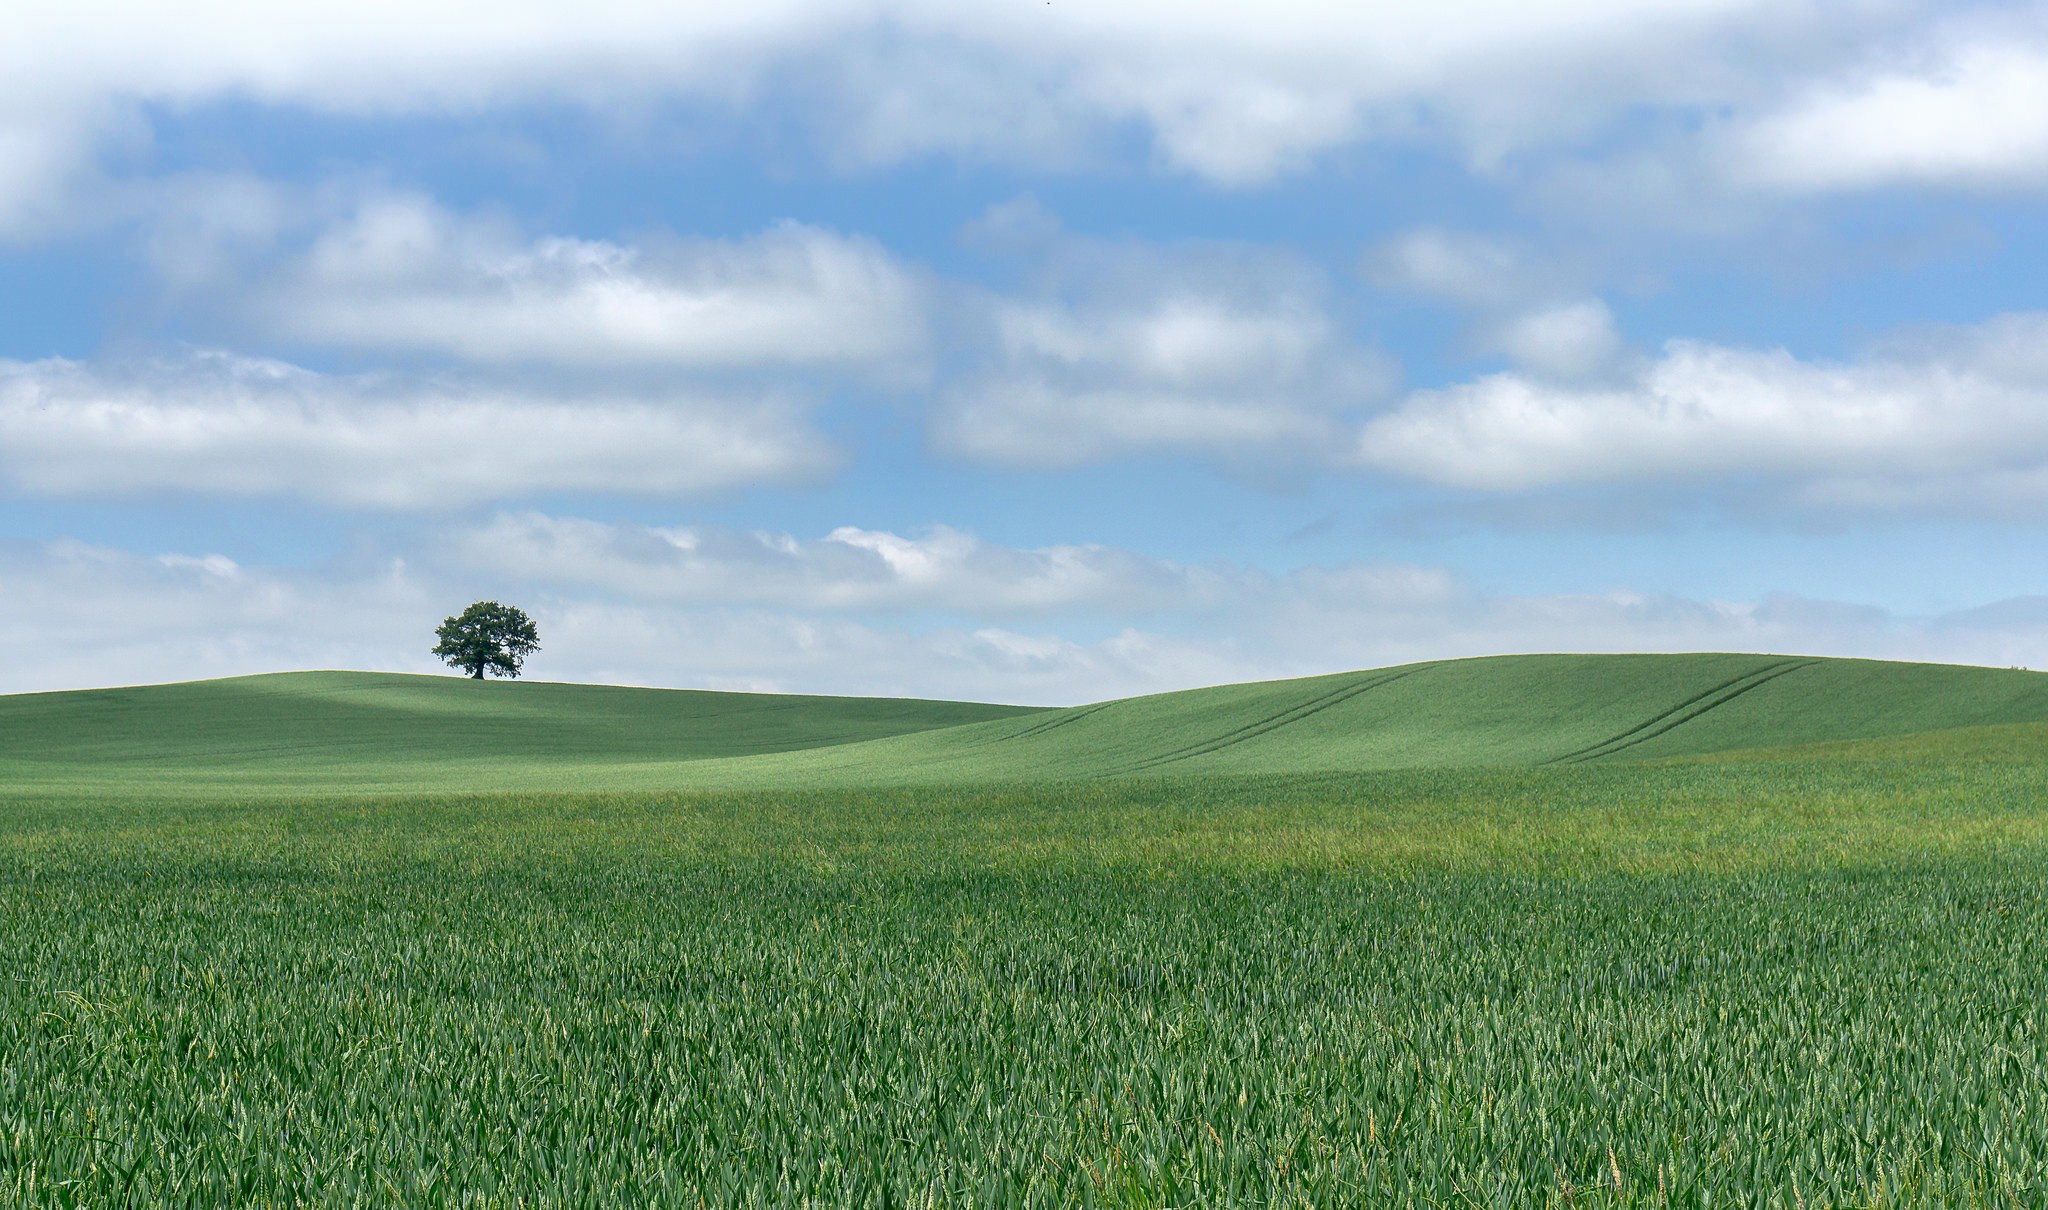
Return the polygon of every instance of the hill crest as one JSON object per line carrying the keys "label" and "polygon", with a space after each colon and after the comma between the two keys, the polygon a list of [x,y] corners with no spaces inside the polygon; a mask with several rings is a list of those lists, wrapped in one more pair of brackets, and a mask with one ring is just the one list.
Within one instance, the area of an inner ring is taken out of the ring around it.
{"label": "hill crest", "polygon": [[668,690],[349,672],[271,674],[164,686],[0,697],[0,730],[10,741],[0,764],[0,788],[303,791],[490,789],[669,789],[1036,781],[1156,775],[1334,773],[1424,767],[1581,765],[1874,740],[1955,729],[2048,723],[2048,674],[1978,667],[1736,653],[1671,655],[1537,655],[1481,657],[1174,692],[1054,709],[933,701]]}

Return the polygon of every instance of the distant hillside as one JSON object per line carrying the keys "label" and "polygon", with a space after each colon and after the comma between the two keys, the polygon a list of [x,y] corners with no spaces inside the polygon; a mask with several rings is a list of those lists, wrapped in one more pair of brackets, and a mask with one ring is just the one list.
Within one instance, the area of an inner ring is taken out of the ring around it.
{"label": "distant hillside", "polygon": [[259,792],[272,787],[491,789],[587,775],[596,783],[638,764],[754,755],[841,744],[1033,713],[1033,708],[909,699],[824,697],[652,689],[350,672],[306,672],[118,689],[0,696],[0,788],[193,783]]}
{"label": "distant hillside", "polygon": [[1821,744],[1867,754],[1869,741],[1978,727],[2006,749],[2033,743],[2031,724],[2048,724],[2048,674],[1969,667],[1757,655],[1549,655],[1481,658],[1178,692],[1055,710],[914,700],[775,696],[344,673],[287,674],[146,688],[0,697],[0,792],[221,793],[757,788],[1035,781],[1123,776],[1319,772],[1488,765],[1580,765]]}
{"label": "distant hillside", "polygon": [[1294,680],[1227,686],[1127,699],[754,762],[747,769],[764,778],[795,780],[948,780],[1217,773],[1242,774],[1488,765],[1574,764],[1693,756],[1744,749],[1865,740],[1965,727],[2048,722],[2048,674],[1961,666],[1739,654],[1531,655],[1436,662]]}

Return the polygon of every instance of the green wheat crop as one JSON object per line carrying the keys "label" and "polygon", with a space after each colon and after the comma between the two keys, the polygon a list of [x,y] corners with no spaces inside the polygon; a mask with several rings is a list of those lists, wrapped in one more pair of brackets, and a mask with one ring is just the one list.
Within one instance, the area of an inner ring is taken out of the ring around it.
{"label": "green wheat crop", "polygon": [[239,804],[38,800],[10,806],[0,831],[0,1202],[27,1205],[1737,1205],[2039,1205],[2047,1197],[2048,767],[2032,760],[1922,757],[1305,777],[1132,780],[1055,789],[993,786],[848,792],[315,799]]}
{"label": "green wheat crop", "polygon": [[2044,1206],[2048,1187],[2048,676],[1981,669],[1705,655],[1486,659],[1200,691],[1045,712],[949,703],[704,694],[324,673],[0,701],[0,1206],[368,1206]]}

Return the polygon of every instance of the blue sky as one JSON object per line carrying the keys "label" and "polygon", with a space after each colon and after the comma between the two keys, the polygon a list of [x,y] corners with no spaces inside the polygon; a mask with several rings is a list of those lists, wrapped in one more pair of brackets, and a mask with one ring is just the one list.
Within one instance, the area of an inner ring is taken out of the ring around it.
{"label": "blue sky", "polygon": [[432,625],[480,596],[528,607],[544,637],[529,674],[550,679],[1057,702],[1421,659],[1535,650],[1771,650],[1999,664],[2048,664],[2042,520],[2048,484],[2048,6],[2025,4],[1565,0],[1562,4],[875,3],[793,0],[711,11],[616,0],[511,7],[427,0],[406,7],[22,4],[0,14],[0,677],[5,692],[325,667],[429,671]]}

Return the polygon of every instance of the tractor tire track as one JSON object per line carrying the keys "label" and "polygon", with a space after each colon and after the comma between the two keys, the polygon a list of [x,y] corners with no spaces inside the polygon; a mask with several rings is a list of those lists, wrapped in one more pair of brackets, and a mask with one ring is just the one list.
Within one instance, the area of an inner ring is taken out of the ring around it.
{"label": "tractor tire track", "polygon": [[1422,669],[1413,669],[1363,682],[1346,685],[1268,717],[1239,727],[1229,732],[1150,758],[1127,767],[1119,772],[1138,772],[1228,748],[1300,721],[1370,691],[1408,676]]}
{"label": "tractor tire track", "polygon": [[1021,731],[1000,737],[993,742],[1002,743],[1040,734],[1080,720],[1106,708],[1115,702],[1103,702],[1059,712],[1056,717],[1033,725]]}
{"label": "tractor tire track", "polygon": [[1817,659],[1781,661],[1725,682],[1601,743],[1549,760],[1546,764],[1574,764],[1604,758],[1665,734],[1706,714],[1781,676],[1817,664]]}
{"label": "tractor tire track", "polygon": [[1698,692],[1648,719],[1598,742],[1561,755],[1542,763],[1561,763],[1585,756],[1629,738],[1700,702],[1739,685],[1750,679],[1783,667],[1791,661],[1780,661],[1749,670]]}

